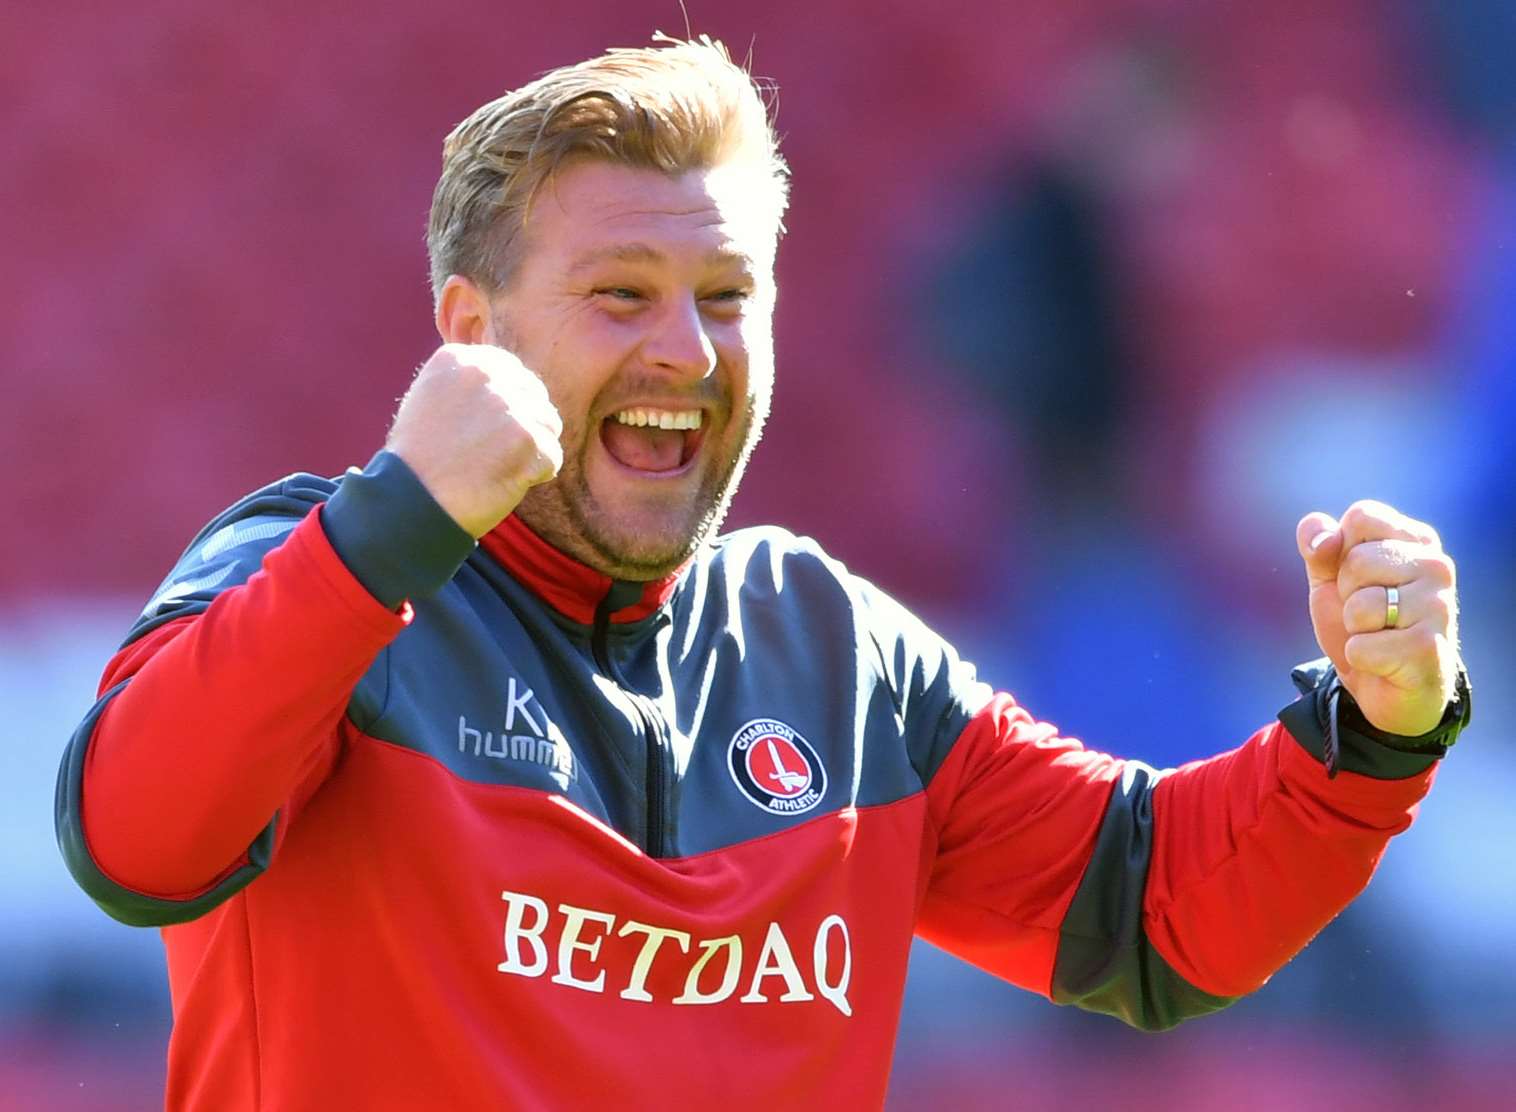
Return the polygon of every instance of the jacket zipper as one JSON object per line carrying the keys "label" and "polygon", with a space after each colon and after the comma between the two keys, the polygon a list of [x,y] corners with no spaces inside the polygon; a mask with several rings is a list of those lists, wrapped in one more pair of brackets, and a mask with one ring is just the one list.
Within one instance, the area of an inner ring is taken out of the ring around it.
{"label": "jacket zipper", "polygon": [[645,743],[645,780],[647,799],[645,851],[652,857],[662,857],[665,826],[664,817],[666,792],[661,717],[642,695],[632,689],[611,657],[608,642],[609,617],[614,608],[611,601],[614,588],[597,604],[592,631],[592,652],[599,670],[617,684],[630,700],[641,724]]}

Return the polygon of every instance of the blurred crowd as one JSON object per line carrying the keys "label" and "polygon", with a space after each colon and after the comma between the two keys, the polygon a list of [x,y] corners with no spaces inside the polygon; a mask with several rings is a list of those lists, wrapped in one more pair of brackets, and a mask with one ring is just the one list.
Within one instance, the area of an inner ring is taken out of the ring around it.
{"label": "blurred crowd", "polygon": [[[780,259],[777,408],[731,524],[772,521],[811,535],[950,636],[989,680],[1086,743],[1163,767],[1235,746],[1290,699],[1289,667],[1316,654],[1292,530],[1301,513],[1379,497],[1435,524],[1461,567],[1464,643],[1476,684],[1476,721],[1449,758],[1414,830],[1394,844],[1371,890],[1258,997],[1158,1039],[1041,1003],[918,946],[891,1100],[904,1107],[1501,1107],[1516,1079],[1516,868],[1510,857],[1512,616],[1516,603],[1516,73],[1516,8],[1502,0],[1279,0],[1267,5],[1197,0],[1022,0],[1009,4],[779,0],[761,7],[689,2],[690,18],[774,80],[795,198]],[[0,779],[0,1108],[140,1108],[159,1099],[168,1013],[157,939],[110,923],[68,881],[51,841],[51,789],[57,756],[131,616],[199,525],[245,491],[291,469],[334,474],[376,450],[395,399],[432,345],[422,230],[443,133],[477,104],[549,67],[683,25],[677,4],[586,2],[569,11],[479,0],[353,15],[347,6],[275,2],[224,10],[177,0],[144,0],[127,10],[25,6],[0,45],[0,139],[7,154],[0,362],[13,417],[0,446],[10,505],[0,563],[0,691],[11,714]]]}

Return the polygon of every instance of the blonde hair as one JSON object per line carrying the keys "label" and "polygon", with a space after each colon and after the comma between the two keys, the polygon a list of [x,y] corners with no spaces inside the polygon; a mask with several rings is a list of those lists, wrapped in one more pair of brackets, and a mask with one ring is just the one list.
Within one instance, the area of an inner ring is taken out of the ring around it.
{"label": "blonde hair", "polygon": [[574,65],[561,67],[479,108],[453,130],[444,142],[442,171],[432,201],[427,236],[432,288],[436,297],[450,274],[460,274],[494,290],[507,285],[518,245],[534,196],[568,157],[581,156],[673,174],[743,162],[770,183],[776,229],[788,202],[788,170],[779,152],[764,94],[773,94],[733,61],[724,45],[705,36],[686,41],[655,34],[655,47],[615,49]]}

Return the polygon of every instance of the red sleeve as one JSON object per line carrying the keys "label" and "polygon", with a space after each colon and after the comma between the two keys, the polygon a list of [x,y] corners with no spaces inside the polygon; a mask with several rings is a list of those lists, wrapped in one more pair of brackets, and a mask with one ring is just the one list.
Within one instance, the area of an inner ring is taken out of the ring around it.
{"label": "red sleeve", "polygon": [[1431,769],[1405,779],[1380,780],[1346,771],[1329,780],[1322,765],[1279,724],[1261,730],[1240,748],[1165,774],[1087,750],[1033,719],[1007,695],[998,695],[969,722],[926,790],[937,845],[918,928],[921,936],[1008,980],[1058,1000],[1112,1012],[1142,1026],[1163,1027],[1254,990],[1310,941],[1366,884],[1392,835],[1408,827],[1434,775]]}
{"label": "red sleeve", "polygon": [[1144,928],[1154,947],[1187,982],[1214,995],[1235,996],[1255,990],[1311,940],[1367,884],[1391,836],[1408,828],[1433,780],[1436,765],[1406,779],[1384,780],[1345,771],[1329,780],[1322,765],[1277,723],[1260,731],[1238,750],[1184,766],[1160,781],[1154,791],[1155,841],[1143,908]]}
{"label": "red sleeve", "polygon": [[402,629],[409,617],[384,609],[350,573],[327,541],[314,509],[245,583],[222,591],[202,614],[164,624],[121,650],[106,669],[101,692],[130,680],[101,712],[85,755],[82,816],[85,837],[98,869],[124,889],[179,900],[206,890],[235,867],[277,811],[281,811],[280,837],[294,810],[328,774],[337,756],[337,729],[354,688],[384,646]]}
{"label": "red sleeve", "polygon": [[999,694],[969,722],[927,788],[929,814],[937,836],[937,853],[917,931],[923,938],[1017,985],[1048,996],[1062,921],[1087,866],[1114,782],[1121,774],[1121,762],[1058,736],[1055,727],[1035,720],[1008,695]]}

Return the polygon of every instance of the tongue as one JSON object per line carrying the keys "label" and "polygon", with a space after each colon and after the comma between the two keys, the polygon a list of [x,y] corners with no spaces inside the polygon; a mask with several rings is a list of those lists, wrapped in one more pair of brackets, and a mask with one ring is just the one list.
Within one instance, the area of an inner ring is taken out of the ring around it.
{"label": "tongue", "polygon": [[612,419],[604,424],[602,438],[609,453],[619,462],[629,467],[646,471],[666,471],[678,467],[681,462],[684,438],[683,430],[631,426],[622,424]]}

